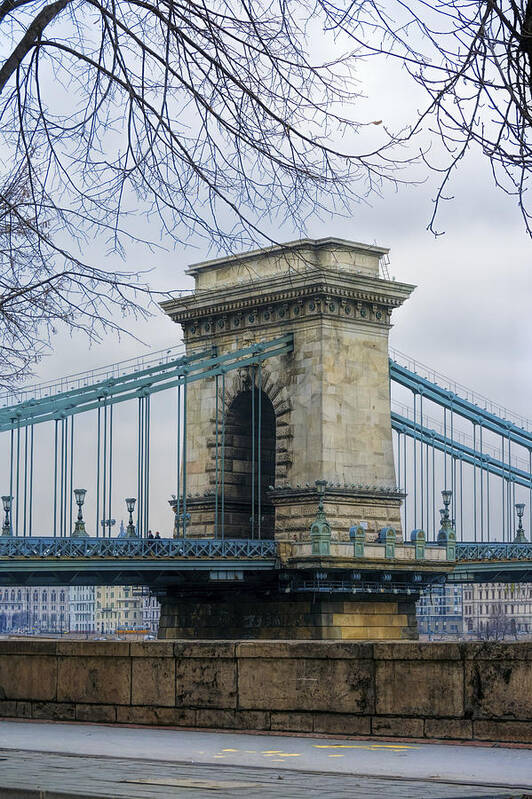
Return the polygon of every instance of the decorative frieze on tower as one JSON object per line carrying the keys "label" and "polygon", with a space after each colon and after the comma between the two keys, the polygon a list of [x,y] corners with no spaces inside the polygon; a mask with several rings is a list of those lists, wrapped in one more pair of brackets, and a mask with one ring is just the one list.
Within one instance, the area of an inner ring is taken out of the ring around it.
{"label": "decorative frieze on tower", "polygon": [[388,354],[388,338],[392,312],[406,300],[415,287],[381,278],[378,264],[388,249],[331,238],[304,240],[193,265],[186,271],[195,278],[195,293],[164,302],[161,306],[172,319],[182,325],[187,353],[215,345],[219,355],[288,333],[293,333],[293,352],[268,359],[260,375],[252,366],[227,375],[224,397],[216,396],[216,380],[203,380],[190,384],[187,395],[187,468],[191,535],[213,536],[213,436],[221,401],[229,427],[227,473],[227,537],[249,537],[249,520],[246,508],[246,461],[250,388],[257,392],[264,420],[264,472],[260,486],[263,514],[262,536],[287,541],[308,541],[320,500],[316,486],[318,480],[332,541],[349,540],[349,528],[362,521],[367,522],[367,541],[374,541],[380,528],[393,527],[401,535],[400,508],[402,497],[396,486],[391,429]]}

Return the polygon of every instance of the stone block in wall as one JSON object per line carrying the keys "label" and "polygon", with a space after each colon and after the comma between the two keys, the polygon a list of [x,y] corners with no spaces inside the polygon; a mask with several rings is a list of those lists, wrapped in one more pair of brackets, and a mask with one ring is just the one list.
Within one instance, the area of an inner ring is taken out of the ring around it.
{"label": "stone block in wall", "polygon": [[368,661],[373,658],[373,643],[345,642],[315,641],[310,643],[293,640],[280,641],[275,639],[267,642],[255,641],[244,642],[236,644],[236,653],[238,658],[283,659],[287,658],[316,659],[342,660],[347,659]]}
{"label": "stone block in wall", "polygon": [[75,705],[72,703],[59,703],[53,702],[32,702],[31,717],[34,719],[40,719],[60,721],[73,721],[75,718]]}
{"label": "stone block in wall", "polygon": [[371,731],[373,735],[384,736],[422,738],[424,733],[424,723],[422,718],[380,717],[376,716],[371,720]]}
{"label": "stone block in wall", "polygon": [[278,659],[274,657],[258,661],[240,656],[238,666],[238,691],[239,707],[249,709],[264,709],[290,711],[341,711],[363,714],[371,713],[374,705],[373,684],[373,668],[371,660],[345,660],[301,658]]}
{"label": "stone block in wall", "polygon": [[152,726],[177,726],[192,727],[196,726],[196,711],[193,709],[185,709],[164,707],[132,706],[120,706],[116,707],[117,723],[130,724],[136,724]]}
{"label": "stone block in wall", "polygon": [[271,730],[282,731],[309,732],[313,732],[313,713],[284,712],[280,711],[271,713],[270,726]]}
{"label": "stone block in wall", "polygon": [[465,660],[465,710],[467,716],[476,719],[488,718],[532,720],[532,674],[531,661],[493,658],[493,660],[481,659]]}
{"label": "stone block in wall", "polygon": [[175,663],[174,658],[164,657],[132,657],[131,688],[131,701],[133,705],[175,706],[176,696]]}
{"label": "stone block in wall", "polygon": [[129,657],[118,656],[114,657],[79,656],[81,657],[63,657],[58,659],[57,701],[102,704],[130,704],[131,698],[131,662]]}
{"label": "stone block in wall", "polygon": [[426,738],[462,740],[469,740],[473,738],[473,721],[466,719],[425,719],[424,730]]}
{"label": "stone block in wall", "polygon": [[6,701],[0,701],[0,717],[18,717],[17,707],[18,703],[14,700],[10,700]]}
{"label": "stone block in wall", "polygon": [[375,667],[375,682],[376,714],[391,715],[450,717],[464,717],[463,694],[464,690],[463,667],[461,661],[448,661],[376,660]]}
{"label": "stone block in wall", "polygon": [[371,721],[369,716],[360,716],[341,713],[315,713],[313,716],[313,731],[317,733],[352,735],[371,735]]}
{"label": "stone block in wall", "polygon": [[75,709],[75,717],[76,721],[99,723],[112,723],[116,722],[116,707],[111,705],[76,704]]}
{"label": "stone block in wall", "polygon": [[181,707],[215,708],[236,709],[237,705],[237,692],[236,661],[232,659],[219,657],[214,658],[208,657],[188,657],[176,658],[175,667],[176,706]]}
{"label": "stone block in wall", "polygon": [[532,743],[532,724],[528,721],[509,721],[487,720],[477,720],[473,722],[473,737],[478,740],[508,742]]}
{"label": "stone block in wall", "polygon": [[68,641],[65,640],[57,642],[57,652],[58,656],[74,656],[78,657],[83,656],[112,657],[128,657],[130,653],[130,643],[117,641]]}
{"label": "stone block in wall", "polygon": [[0,654],[0,699],[7,700],[15,699],[39,701],[53,700],[56,698],[57,662],[55,656],[25,654]]}
{"label": "stone block in wall", "polygon": [[456,643],[442,643],[438,642],[430,643],[418,642],[414,643],[406,642],[395,642],[391,643],[379,643],[374,645],[374,654],[376,660],[397,660],[404,661],[408,660],[423,661],[427,660],[444,662],[445,661],[461,661],[462,657],[461,645]]}

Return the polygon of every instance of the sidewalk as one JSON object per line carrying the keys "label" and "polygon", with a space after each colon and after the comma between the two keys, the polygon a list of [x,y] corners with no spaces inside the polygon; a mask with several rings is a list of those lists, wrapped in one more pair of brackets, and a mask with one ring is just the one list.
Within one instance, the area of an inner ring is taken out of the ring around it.
{"label": "sidewalk", "polygon": [[4,799],[67,799],[110,798],[153,799],[163,797],[206,799],[212,796],[275,799],[334,799],[433,799],[458,799],[472,797],[488,799],[517,799],[532,794],[532,750],[524,749],[327,739],[179,730],[118,727],[98,725],[4,721],[0,725],[0,796]]}

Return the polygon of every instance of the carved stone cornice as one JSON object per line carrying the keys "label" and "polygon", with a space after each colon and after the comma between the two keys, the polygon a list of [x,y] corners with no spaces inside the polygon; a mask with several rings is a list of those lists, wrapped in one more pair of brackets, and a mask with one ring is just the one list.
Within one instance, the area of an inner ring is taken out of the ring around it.
{"label": "carved stone cornice", "polygon": [[213,290],[198,292],[192,295],[169,300],[161,304],[163,309],[173,320],[182,324],[186,334],[200,337],[258,326],[262,329],[272,324],[281,324],[316,317],[340,318],[345,321],[389,327],[392,310],[400,306],[413,290],[413,286],[366,275],[320,269],[296,275],[284,275]]}

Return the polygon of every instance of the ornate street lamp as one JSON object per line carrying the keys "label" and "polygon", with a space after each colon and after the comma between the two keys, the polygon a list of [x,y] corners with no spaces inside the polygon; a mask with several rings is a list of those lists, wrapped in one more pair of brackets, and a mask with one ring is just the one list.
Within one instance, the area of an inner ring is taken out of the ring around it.
{"label": "ornate street lamp", "polygon": [[12,499],[12,495],[2,496],[3,507],[5,514],[5,516],[2,528],[2,536],[12,536],[12,530],[11,526],[10,515]]}
{"label": "ornate street lamp", "polygon": [[72,531],[71,537],[87,537],[88,535],[86,531],[82,513],[82,507],[85,501],[86,489],[81,489],[74,489],[75,499],[78,506],[78,513],[73,533]]}
{"label": "ornate street lamp", "polygon": [[516,503],[515,508],[518,519],[518,526],[514,540],[514,543],[527,543],[525,532],[523,527],[522,520],[524,514],[525,504],[523,503]]}
{"label": "ornate street lamp", "polygon": [[125,538],[138,538],[137,534],[133,520],[133,514],[135,507],[136,502],[136,498],[130,497],[125,499],[127,510],[129,513],[129,520],[128,524],[126,528]]}
{"label": "ornate street lamp", "polygon": [[441,491],[444,507],[440,511],[441,518],[440,521],[441,526],[437,538],[437,542],[442,545],[446,545],[455,540],[455,534],[449,512],[449,508],[452,498],[452,491],[448,489],[445,489]]}

